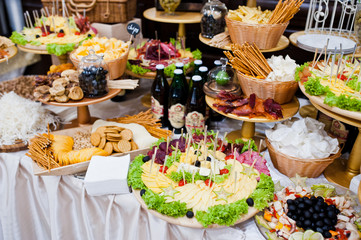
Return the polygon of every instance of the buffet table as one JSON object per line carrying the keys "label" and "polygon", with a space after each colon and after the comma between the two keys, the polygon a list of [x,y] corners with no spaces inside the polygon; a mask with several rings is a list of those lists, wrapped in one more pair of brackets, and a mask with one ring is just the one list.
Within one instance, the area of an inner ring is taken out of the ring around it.
{"label": "buffet table", "polygon": [[[216,229],[197,229],[182,227],[170,224],[152,215],[142,208],[133,194],[111,195],[92,197],[87,194],[83,182],[83,175],[53,176],[33,176],[33,161],[25,155],[26,151],[13,153],[0,153],[0,239],[115,239],[263,239],[253,219],[254,218],[230,228]],[[141,80],[139,89],[127,95],[127,101],[119,103],[108,101],[90,106],[90,111],[93,116],[108,118],[137,113],[146,109],[140,103],[143,94],[150,88],[151,80]],[[240,127],[242,122],[230,119],[226,119],[221,122],[213,122],[211,129],[219,130],[223,133]],[[282,185],[292,184],[290,180],[274,168],[267,152],[265,156],[274,182],[280,181]],[[46,106],[68,121],[76,117],[76,108],[69,108]],[[262,132],[267,128],[272,127],[274,123],[260,124],[256,125],[257,130]],[[309,104],[308,100],[300,99],[300,106]],[[354,182],[352,190],[357,191],[358,184]],[[325,177],[318,177],[326,182]],[[300,117],[299,113],[295,117]]]}

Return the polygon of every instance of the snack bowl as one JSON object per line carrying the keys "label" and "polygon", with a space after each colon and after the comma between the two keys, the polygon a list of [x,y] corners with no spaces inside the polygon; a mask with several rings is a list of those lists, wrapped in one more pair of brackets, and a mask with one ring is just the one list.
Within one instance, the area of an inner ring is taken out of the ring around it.
{"label": "snack bowl", "polygon": [[264,50],[269,49],[276,47],[280,39],[283,34],[289,23],[289,22],[278,24],[255,24],[245,23],[241,21],[231,19],[226,16],[225,18],[227,27],[231,38],[232,42],[241,45],[246,42],[255,43],[259,48]]}
{"label": "snack bowl", "polygon": [[295,81],[289,81],[285,82],[277,81],[267,81],[246,75],[239,71],[237,71],[237,77],[240,84],[243,92],[246,96],[250,96],[254,92],[259,98],[264,99],[271,98],[275,100],[278,104],[284,104],[290,102],[293,98],[298,88],[298,83]]}
{"label": "snack bowl", "polygon": [[295,177],[297,173],[302,177],[316,178],[336,159],[340,157],[341,155],[342,148],[340,147],[338,152],[329,156],[330,157],[319,159],[304,159],[298,158],[284,154],[274,148],[268,139],[266,137],[266,144],[269,151],[270,157],[272,162],[276,169],[282,173],[289,177]]}
{"label": "snack bowl", "polygon": [[[129,52],[129,47],[126,52],[123,53],[120,57],[113,60],[104,60],[106,64],[108,67],[109,75],[109,79],[111,80],[116,79],[122,76],[125,71]],[[74,53],[75,49],[70,55],[69,57],[72,62],[77,69],[81,61],[81,59],[78,59],[75,55]]]}

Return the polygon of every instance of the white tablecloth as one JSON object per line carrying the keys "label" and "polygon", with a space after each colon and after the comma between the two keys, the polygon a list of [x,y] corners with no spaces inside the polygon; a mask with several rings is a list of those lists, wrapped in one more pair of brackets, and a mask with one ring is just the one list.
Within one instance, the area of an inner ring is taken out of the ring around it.
{"label": "white tablecloth", "polygon": [[[75,239],[95,240],[102,239],[155,239],[159,240],[166,239],[212,239],[263,239],[253,219],[247,221],[230,228],[216,229],[195,229],[182,227],[170,224],[153,216],[143,209],[132,194],[92,197],[87,194],[84,187],[83,180],[72,176],[49,176],[39,177],[33,175],[32,160],[25,156],[26,151],[12,153],[0,153],[0,239],[35,239],[39,240],[46,239],[64,239],[68,240]],[[133,114],[145,109],[140,103],[141,94],[136,92],[128,96],[131,100],[121,103],[106,102],[94,105],[90,108],[92,115],[105,118],[115,117],[126,114]],[[227,132],[239,128],[243,122],[227,119],[221,122],[213,124],[213,129],[218,129],[222,132]],[[290,180],[274,168],[267,152],[266,157],[273,181],[281,181],[282,186],[291,184]],[[56,111],[68,120],[74,118],[76,109],[56,108],[51,109]],[[260,132],[274,124],[257,124],[256,129]],[[146,82],[142,81],[142,89],[149,89],[150,81]],[[301,105],[307,104],[306,100],[301,101]],[[357,189],[358,183],[353,184]],[[321,175],[320,179],[326,180]]]}

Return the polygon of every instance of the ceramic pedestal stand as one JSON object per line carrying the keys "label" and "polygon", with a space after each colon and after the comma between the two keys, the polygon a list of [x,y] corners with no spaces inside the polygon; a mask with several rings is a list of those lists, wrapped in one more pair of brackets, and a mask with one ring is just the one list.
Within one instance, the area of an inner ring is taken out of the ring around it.
{"label": "ceramic pedestal stand", "polygon": [[[299,102],[297,98],[298,97],[294,97],[290,103],[285,104],[281,105],[282,107],[283,118],[281,119],[273,120],[262,117],[249,118],[248,116],[238,116],[234,114],[226,114],[218,110],[213,105],[215,99],[206,95],[206,102],[210,108],[220,114],[233,119],[239,120],[243,122],[241,129],[230,132],[227,136],[227,139],[233,141],[237,139],[241,138],[246,141],[252,138],[255,142],[258,147],[259,145],[260,139],[264,139],[265,137],[255,132],[255,122],[261,122],[265,123],[270,122],[276,122],[288,119],[295,115],[299,109]],[[262,145],[261,150],[265,149]]]}

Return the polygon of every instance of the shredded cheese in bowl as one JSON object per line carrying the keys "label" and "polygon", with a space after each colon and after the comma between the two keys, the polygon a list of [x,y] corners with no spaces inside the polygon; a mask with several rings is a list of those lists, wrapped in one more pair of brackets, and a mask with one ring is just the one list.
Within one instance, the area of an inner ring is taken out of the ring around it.
{"label": "shredded cheese in bowl", "polygon": [[56,125],[60,119],[44,108],[41,103],[32,101],[19,96],[12,91],[11,92],[0,95],[0,145],[11,145],[20,140],[26,143],[37,133],[42,133],[47,131],[47,125]]}

